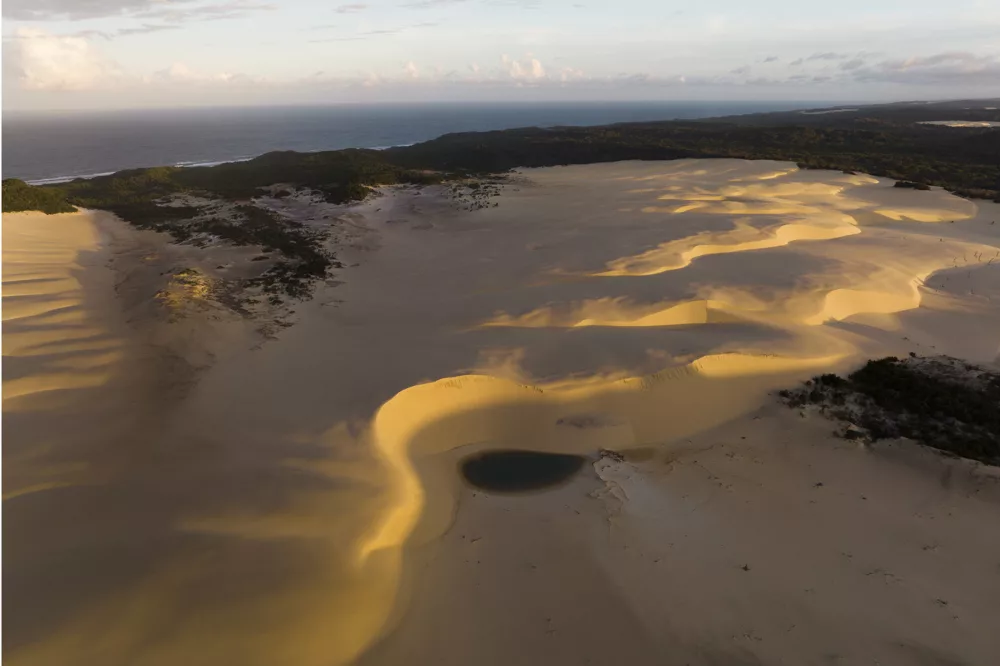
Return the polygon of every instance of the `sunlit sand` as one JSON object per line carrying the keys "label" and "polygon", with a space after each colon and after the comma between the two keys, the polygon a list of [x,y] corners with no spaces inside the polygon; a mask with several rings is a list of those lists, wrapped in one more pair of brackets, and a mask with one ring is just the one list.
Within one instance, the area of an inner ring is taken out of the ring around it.
{"label": "sunlit sand", "polygon": [[[16,544],[7,556],[8,603],[24,609],[5,625],[10,664],[501,664],[824,663],[835,658],[862,663],[988,663],[998,651],[996,569],[1000,492],[995,471],[906,447],[868,450],[830,437],[831,423],[776,405],[769,394],[818,373],[845,371],[873,356],[945,353],[988,365],[1000,354],[1000,208],[937,191],[901,191],[888,181],[773,162],[682,160],[521,170],[496,207],[468,213],[451,207],[442,189],[393,188],[347,212],[368,236],[336,251],[348,269],[297,309],[295,324],[272,340],[251,344],[250,326],[209,307],[207,282],[158,285],[163,266],[188,266],[198,255],[94,214],[4,216],[5,516]],[[587,456],[583,469],[557,488],[528,495],[500,495],[463,485],[457,466],[476,453],[508,449]],[[135,308],[147,300],[170,315]]]}
{"label": "sunlit sand", "polygon": [[[964,121],[958,120],[950,121],[947,120],[943,121],[921,121],[920,124],[935,125],[962,128],[977,128],[1000,127],[1000,122],[994,121]],[[994,110],[990,107],[983,107],[988,110]]]}

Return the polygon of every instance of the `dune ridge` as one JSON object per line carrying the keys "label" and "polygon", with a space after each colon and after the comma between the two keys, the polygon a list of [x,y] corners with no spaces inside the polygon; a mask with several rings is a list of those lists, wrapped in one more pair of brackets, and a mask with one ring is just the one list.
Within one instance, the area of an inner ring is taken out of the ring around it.
{"label": "dune ridge", "polygon": [[[977,362],[996,356],[997,227],[988,223],[997,210],[939,192],[901,192],[869,176],[799,170],[788,163],[686,160],[523,170],[495,208],[456,212],[445,191],[396,188],[351,209],[352,224],[364,225],[379,242],[337,249],[349,270],[298,308],[295,325],[253,349],[223,326],[197,324],[214,316],[201,280],[175,285],[150,306],[180,316],[159,329],[180,339],[176,351],[203,370],[178,402],[152,401],[157,418],[120,438],[114,483],[106,483],[108,459],[20,442],[23,458],[4,456],[16,478],[7,515],[29,517],[62,547],[49,554],[79,554],[43,605],[22,586],[13,593],[34,615],[12,626],[6,657],[15,666],[65,664],[328,664],[515,663],[522,652],[549,663],[663,663],[664,655],[713,664],[703,645],[722,651],[714,663],[786,654],[806,664],[811,655],[829,653],[829,608],[844,635],[870,623],[857,648],[889,664],[881,638],[905,626],[937,647],[955,648],[926,624],[941,605],[913,596],[889,603],[896,589],[945,596],[962,619],[988,617],[963,580],[906,560],[913,589],[872,574],[885,563],[864,548],[891,533],[886,524],[927,535],[891,491],[872,512],[851,486],[819,490],[826,458],[794,459],[831,429],[797,414],[767,415],[768,393],[818,373],[845,370],[871,355],[956,349]],[[454,467],[461,457],[496,448],[582,454],[595,462],[567,486],[542,495],[509,500],[464,489]],[[132,330],[114,324],[115,281],[90,283],[83,308],[93,332],[72,342],[84,355],[54,370],[71,374],[110,364],[95,422],[141,400],[117,374],[131,365]],[[17,362],[63,344],[62,319],[74,310],[25,307],[35,329],[11,340]],[[816,572],[853,591],[878,582],[878,593],[818,602],[799,588],[823,586]],[[58,498],[71,497],[103,519],[75,532]],[[820,524],[830,525],[832,548],[851,549],[861,573],[837,568],[851,558],[813,547]],[[22,539],[14,578],[41,576],[32,539]],[[751,514],[723,513],[776,487],[784,489],[773,506],[749,505]],[[11,298],[30,293],[32,277],[52,278],[27,265],[11,284]],[[747,617],[774,620],[766,642],[745,638]],[[747,542],[760,548],[760,559],[728,562]],[[984,655],[989,642],[977,633],[963,654]],[[787,430],[803,446],[768,449]],[[816,517],[805,498],[839,507]],[[788,608],[795,617],[818,617],[789,633]],[[135,558],[143,567],[118,579],[116,569]],[[705,537],[686,555],[681,532]],[[771,561],[793,574],[768,579]],[[911,495],[925,503],[926,488],[915,481]],[[24,405],[46,392],[12,399]],[[685,588],[692,565],[699,583]],[[983,536],[962,528],[962,540]]]}
{"label": "dune ridge", "polygon": [[[765,393],[806,374],[839,369],[858,360],[866,349],[826,324],[868,314],[896,314],[920,308],[925,279],[955,264],[957,257],[996,252],[997,246],[916,235],[901,246],[899,236],[875,227],[868,232],[881,243],[861,248],[861,259],[849,256],[811,283],[764,300],[738,288],[703,288],[707,298],[639,306],[626,296],[598,298],[562,305],[549,304],[516,316],[501,311],[479,328],[548,328],[701,326],[747,319],[790,332],[794,341],[777,354],[730,353],[705,355],[687,364],[644,376],[592,377],[526,384],[497,378],[486,367],[483,374],[453,377],[415,386],[397,394],[380,408],[373,422],[371,442],[393,473],[396,501],[358,548],[363,558],[380,549],[402,548],[417,527],[426,498],[415,460],[485,440],[493,447],[594,455],[597,448],[626,449],[664,445],[727,422],[758,407]],[[591,278],[649,277],[686,268],[698,257],[779,248],[798,241],[826,242],[864,234],[867,227],[846,211],[871,211],[891,221],[912,223],[941,222],[974,218],[974,213],[952,209],[887,208],[864,198],[864,189],[880,182],[868,176],[834,176],[835,184],[779,182],[797,170],[782,170],[743,180],[764,180],[766,185],[731,186],[714,190],[676,186],[658,199],[686,201],[676,208],[642,207],[641,213],[794,216],[794,221],[757,229],[746,217],[736,218],[732,232],[705,232],[663,244],[647,252],[607,262],[607,269],[589,274]],[[595,440],[560,431],[557,425],[569,413],[620,426]],[[512,405],[519,415],[514,423],[493,421],[488,414]],[[796,356],[796,350],[825,348],[831,353]],[[849,250],[835,247],[830,254],[842,259]],[[657,193],[656,187],[629,191],[645,195]],[[702,177],[708,170],[697,170],[682,177]],[[752,197],[752,202],[732,201],[732,197]],[[429,426],[452,421],[447,429]],[[853,286],[824,286],[826,281]]]}
{"label": "dune ridge", "polygon": [[32,357],[32,367],[21,372],[10,367],[4,378],[4,411],[23,409],[44,409],[42,405],[29,406],[25,399],[47,391],[62,391],[101,385],[107,381],[110,367],[121,358],[116,342],[89,317],[83,305],[83,290],[76,275],[81,271],[80,255],[97,251],[99,240],[96,229],[89,222],[89,212],[45,216],[26,214],[5,214],[3,262],[4,331],[3,340],[4,355],[13,366],[13,357]]}

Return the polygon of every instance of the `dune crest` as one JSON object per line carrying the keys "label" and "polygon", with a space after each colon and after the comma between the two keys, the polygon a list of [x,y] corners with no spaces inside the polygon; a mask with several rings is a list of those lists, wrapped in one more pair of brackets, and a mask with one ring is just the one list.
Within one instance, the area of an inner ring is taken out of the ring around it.
{"label": "dune crest", "polygon": [[[329,664],[518,663],[528,652],[554,664],[764,661],[805,663],[831,650],[830,626],[887,664],[898,642],[917,639],[978,664],[986,641],[950,642],[936,627],[983,628],[988,608],[950,567],[933,565],[969,540],[992,538],[981,530],[940,528],[946,520],[921,521],[931,491],[893,467],[874,468],[869,451],[833,451],[824,438],[832,427],[791,411],[768,412],[769,393],[819,373],[847,370],[872,355],[950,353],[982,363],[997,355],[1000,231],[989,223],[1000,209],[938,192],[903,191],[869,176],[801,170],[780,162],[681,159],[521,170],[493,208],[457,211],[445,188],[391,188],[350,210],[350,221],[379,242],[335,246],[345,268],[264,345],[251,345],[217,320],[206,272],[176,245],[157,250],[173,269],[152,292],[105,270],[107,249],[86,225],[61,237],[58,217],[19,240],[5,215],[4,325],[5,401],[6,511],[19,536],[8,558],[12,602],[24,610],[5,623],[6,659],[15,666],[101,663],[109,666]],[[464,487],[457,468],[466,457],[503,448],[585,456],[590,464],[563,486],[527,497],[504,497]],[[986,542],[975,549],[969,581],[993,565]],[[135,337],[149,309],[165,317],[149,339]],[[142,392],[146,371],[175,393]],[[896,527],[914,551],[897,561]],[[736,652],[705,653],[747,634]],[[139,252],[132,268],[162,274]],[[126,295],[147,306],[122,313]],[[850,485],[868,473],[871,486]]]}

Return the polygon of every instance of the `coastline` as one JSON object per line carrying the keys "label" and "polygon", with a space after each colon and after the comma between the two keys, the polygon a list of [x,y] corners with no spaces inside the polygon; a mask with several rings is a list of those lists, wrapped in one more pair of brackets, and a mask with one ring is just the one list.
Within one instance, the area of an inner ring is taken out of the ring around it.
{"label": "coastline", "polygon": [[[700,102],[610,102],[596,100],[567,104],[524,103],[378,104],[239,108],[136,110],[110,115],[102,123],[100,113],[73,112],[92,139],[73,145],[74,152],[89,153],[113,140],[128,142],[136,133],[148,135],[152,128],[169,130],[172,122],[180,122],[187,133],[198,130],[199,120],[213,128],[197,145],[192,144],[190,152],[170,150],[169,139],[165,143],[166,150],[151,151],[147,160],[106,163],[97,168],[68,168],[56,173],[35,173],[35,169],[17,168],[19,152],[38,148],[45,137],[42,129],[50,122],[65,126],[66,114],[25,114],[8,118],[9,134],[24,134],[23,143],[11,139],[5,176],[33,181],[70,174],[87,174],[162,165],[197,165],[227,162],[237,158],[260,155],[275,150],[295,150],[303,153],[344,149],[397,147],[431,139],[447,132],[490,131],[514,127],[573,125],[591,126],[630,121],[668,121],[673,119],[749,113],[806,106],[805,102],[761,104]],[[110,137],[104,130],[110,123],[117,127]],[[280,141],[268,142],[260,137],[281,136]],[[55,163],[61,156],[56,152],[50,160]],[[220,128],[220,118],[231,122]],[[34,163],[47,166],[48,159]],[[41,129],[32,133],[33,123]]]}
{"label": "coastline", "polygon": [[[78,179],[88,180],[95,178],[114,175],[117,171],[105,171],[103,172],[49,177],[36,179],[29,179],[24,182],[34,186],[63,184]],[[191,161],[181,161],[167,166],[178,168],[188,168],[209,167],[246,162],[262,156],[260,155],[240,156],[223,159]],[[414,142],[382,146],[352,146],[347,149],[355,148],[378,151],[413,146]],[[323,152],[324,148],[301,152],[306,154],[311,153]]]}
{"label": "coastline", "polygon": [[[346,268],[296,308],[295,325],[256,346],[246,324],[213,307],[194,283],[178,286],[185,315],[156,328],[169,338],[153,338],[199,368],[138,454],[130,478],[103,485],[134,503],[134,515],[109,517],[107,539],[127,525],[131,547],[102,554],[117,562],[140,559],[144,570],[49,628],[47,640],[20,645],[11,663],[154,663],[158,661],[269,663],[548,663],[687,660],[799,658],[805,664],[825,653],[879,655],[883,663],[906,663],[920,653],[978,659],[997,647],[987,628],[995,607],[986,576],[998,542],[974,527],[996,519],[995,481],[978,466],[939,460],[892,447],[866,449],[829,438],[830,422],[773,405],[768,393],[823,371],[844,370],[878,353],[949,353],[989,364],[997,357],[996,270],[977,255],[997,246],[999,207],[931,192],[896,191],[877,178],[796,169],[786,163],[681,160],[522,170],[494,208],[462,211],[440,186],[386,188],[382,196],[344,209],[332,224],[353,234],[330,239]],[[454,470],[460,459],[480,450],[511,447],[585,454],[585,470],[561,488],[533,495],[503,496],[464,487]],[[121,276],[135,276],[156,245],[146,274],[190,266],[199,252],[123,226]],[[128,308],[149,302],[155,280],[117,281],[117,297],[138,327],[152,315]],[[200,267],[212,270],[225,248],[208,248]],[[112,625],[117,633],[99,645],[87,638]],[[602,448],[623,452],[621,462],[599,455]],[[789,570],[797,587],[779,584]]]}

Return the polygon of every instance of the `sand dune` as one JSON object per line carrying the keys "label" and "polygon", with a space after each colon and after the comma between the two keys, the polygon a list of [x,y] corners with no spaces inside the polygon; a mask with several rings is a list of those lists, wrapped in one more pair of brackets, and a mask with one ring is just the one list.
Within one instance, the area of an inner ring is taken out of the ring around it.
{"label": "sand dune", "polygon": [[482,326],[538,328],[564,328],[594,326],[628,326],[641,327],[689,325],[732,320],[726,317],[727,311],[725,302],[706,300],[695,300],[664,306],[660,305],[642,306],[629,304],[624,297],[588,300],[566,312],[559,312],[550,305],[516,317],[502,313],[492,320],[485,322]]}
{"label": "sand dune", "polygon": [[961,128],[977,128],[1000,127],[1000,122],[992,121],[946,121],[919,121],[918,124],[936,125]]}
{"label": "sand dune", "polygon": [[[80,386],[101,385],[107,378],[107,373],[102,371],[119,357],[115,354],[116,341],[89,317],[83,303],[83,289],[75,275],[82,270],[80,254],[97,250],[97,234],[86,213],[51,216],[24,214],[4,215],[3,287],[4,357],[31,357],[32,364],[19,372],[5,372],[4,401],[27,397],[40,392],[61,390]],[[60,373],[59,368],[82,361],[93,371]],[[94,343],[98,337],[96,350],[90,343],[80,348],[80,342]],[[95,357],[95,352],[105,350],[104,354]],[[16,409],[12,403],[4,410]]]}
{"label": "sand dune", "polygon": [[[506,382],[482,375],[453,378],[407,389],[382,406],[374,422],[372,440],[396,475],[397,503],[362,547],[363,553],[404,544],[420,518],[425,494],[414,460],[463,447],[464,442],[488,441],[494,448],[514,447],[559,452],[592,452],[599,446],[625,450],[674,441],[713,428],[753,409],[762,393],[804,372],[841,367],[847,359],[859,358],[860,348],[826,330],[815,333],[802,329],[865,314],[899,313],[920,307],[923,280],[956,261],[956,256],[994,251],[996,246],[917,236],[900,243],[900,235],[877,228],[871,231],[878,244],[835,248],[828,254],[841,260],[833,269],[766,303],[732,288],[711,288],[712,298],[657,306],[638,306],[621,297],[593,299],[563,307],[548,305],[517,316],[500,312],[483,327],[529,328],[632,327],[700,325],[749,317],[795,332],[800,337],[820,337],[832,355],[763,357],[745,353],[707,356],[689,366],[641,378],[566,380],[551,386]],[[673,192],[658,198],[696,201],[671,210],[644,206],[641,213],[654,212],[809,216],[796,223],[775,225],[769,238],[746,240],[762,233],[744,220],[737,219],[735,230],[721,234],[708,232],[666,243],[641,255],[608,262],[609,270],[590,274],[597,277],[651,276],[688,266],[695,257],[782,247],[799,240],[827,241],[865,233],[851,215],[828,212],[830,208],[873,211],[888,220],[920,222],[970,218],[957,210],[879,209],[864,200],[843,197],[844,186],[781,184],[771,189],[735,188],[715,194],[698,187],[693,193]],[[578,433],[559,432],[558,425],[566,414],[596,414],[599,421],[617,425],[599,432],[596,443]],[[487,415],[515,404],[517,420],[497,422]],[[608,487],[626,506],[632,499],[617,483]],[[856,187],[877,185],[878,180],[860,177],[850,183]],[[698,387],[709,377],[726,380],[726,385]],[[752,196],[756,203],[732,202],[728,197]],[[855,287],[822,288],[830,280]],[[656,194],[656,189],[629,190],[637,195]],[[777,179],[791,172],[768,173],[767,179]],[[752,376],[753,382],[736,386]]]}
{"label": "sand dune", "polygon": [[[196,254],[160,245],[112,268],[89,216],[4,218],[4,362],[20,369],[4,381],[5,455],[5,515],[18,545],[7,558],[8,601],[24,611],[5,626],[5,656],[11,664],[298,664],[827,663],[837,659],[862,663],[985,663],[999,650],[994,633],[997,535],[984,529],[1000,512],[989,472],[957,462],[864,450],[829,439],[830,424],[770,405],[769,392],[821,372],[844,370],[873,355],[946,350],[977,362],[992,362],[1000,349],[998,208],[938,192],[902,192],[870,176],[799,170],[787,163],[685,160],[523,170],[495,209],[456,212],[441,190],[394,189],[349,211],[379,242],[337,249],[347,270],[297,311],[295,325],[261,346],[218,317],[202,278],[144,291],[137,276],[190,266]],[[466,455],[502,447],[584,455],[594,464],[561,489],[509,498],[463,487],[454,467]],[[165,316],[144,328],[150,312],[124,308],[114,287]],[[167,401],[179,362],[201,370]],[[598,455],[601,448],[624,452],[623,460]]]}
{"label": "sand dune", "polygon": [[[106,257],[100,252],[99,234],[90,212],[48,216],[37,214],[4,214],[3,219],[3,406],[5,434],[4,498],[9,498],[89,481],[94,476],[93,464],[82,450],[71,464],[46,462],[46,454],[54,450],[72,450],[102,436],[101,431],[79,432],[73,421],[78,410],[86,411],[115,373],[124,357],[120,331],[115,329],[112,312],[114,293],[99,272]],[[21,432],[20,423],[39,420],[41,427]],[[89,279],[89,290],[81,283]]]}

